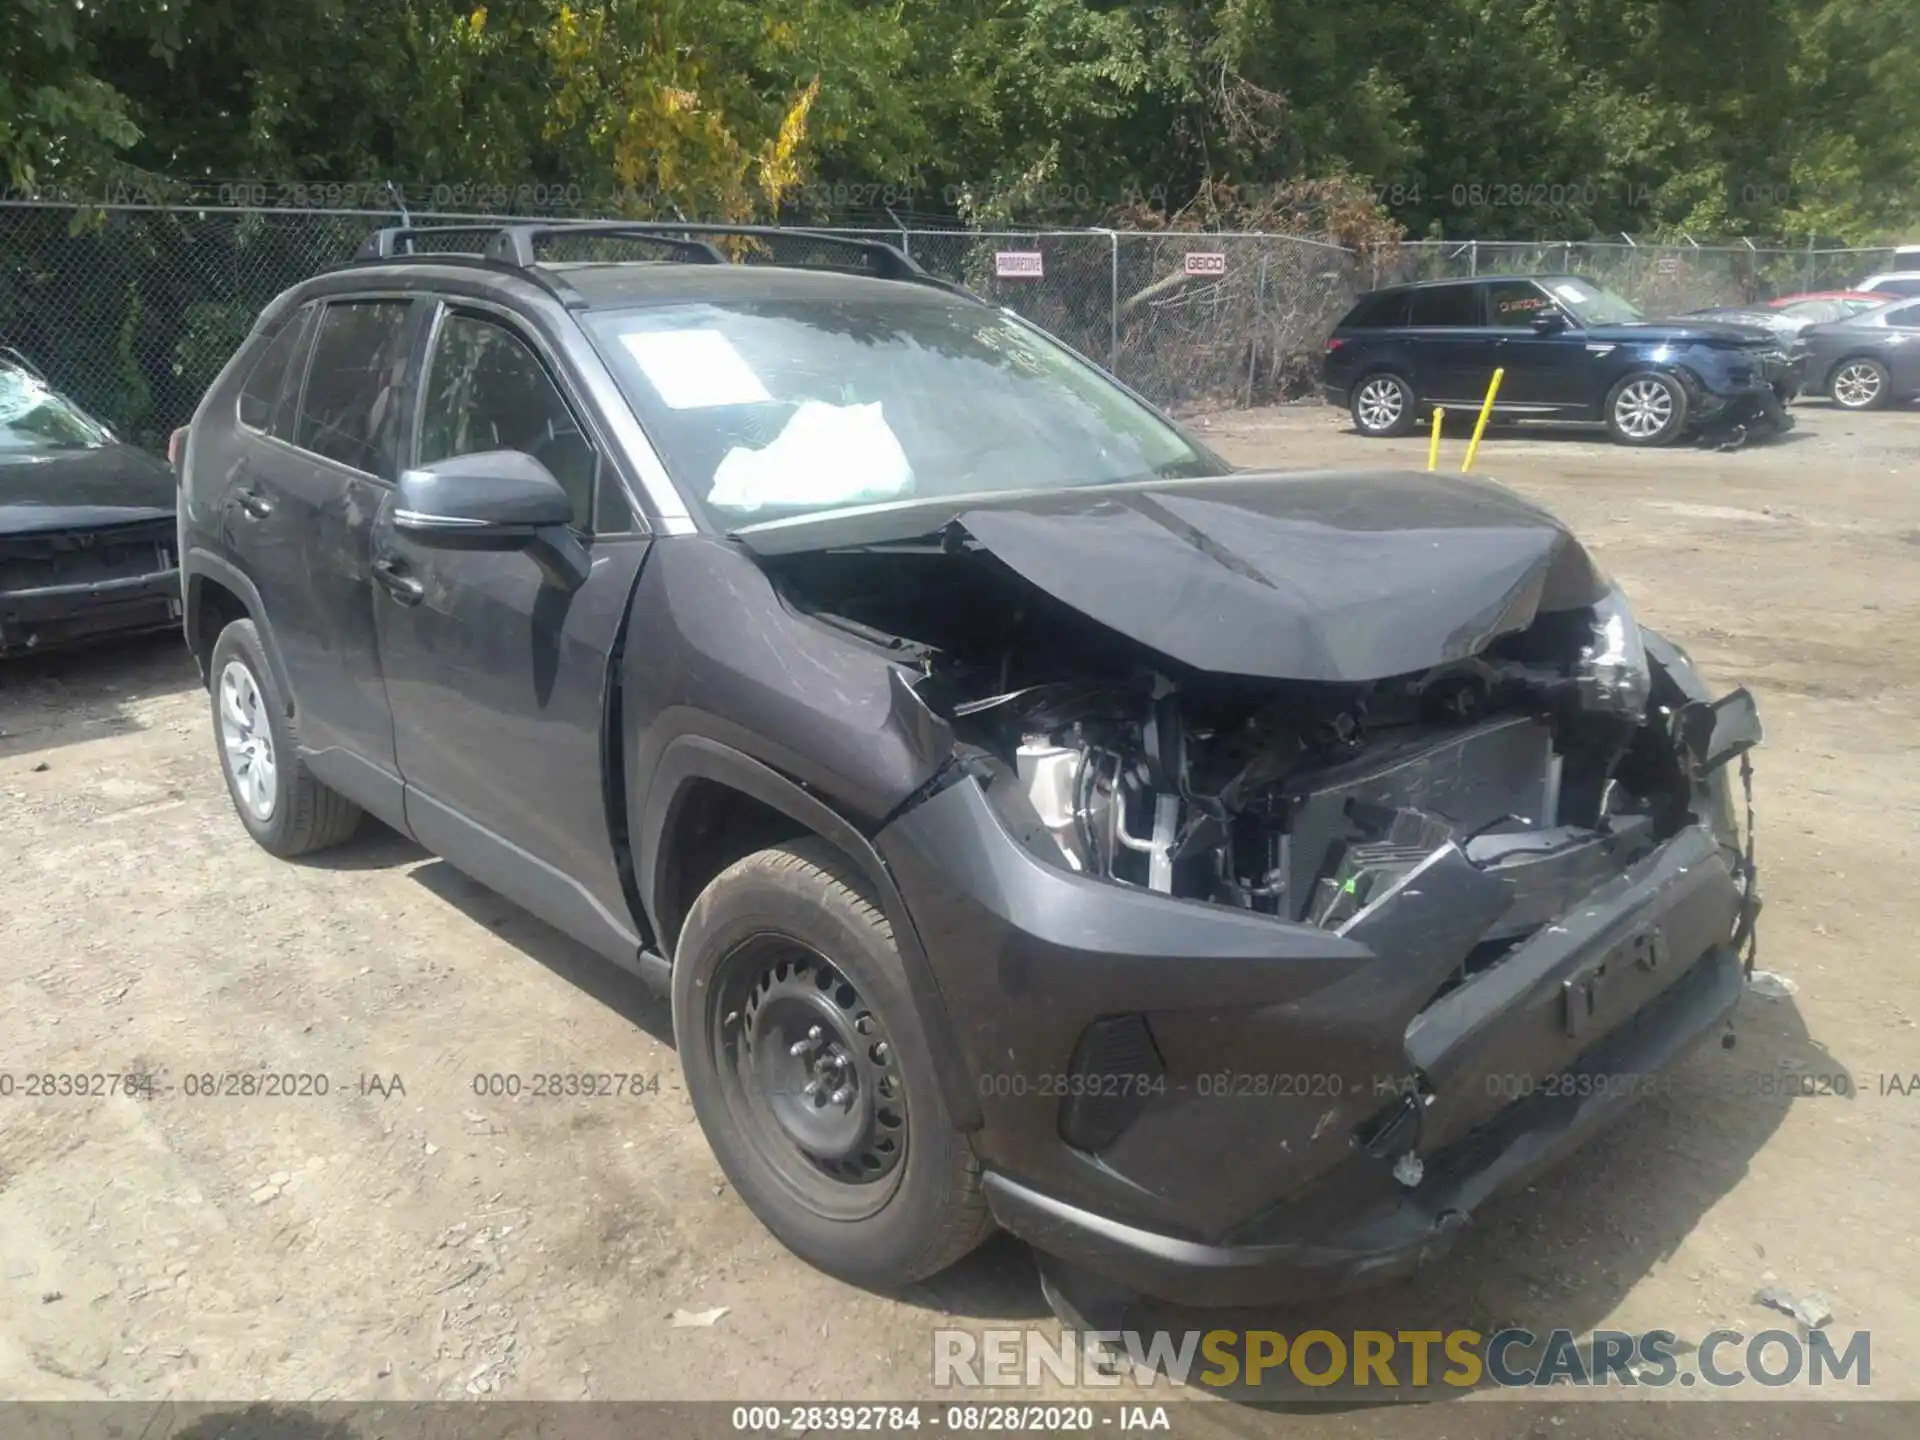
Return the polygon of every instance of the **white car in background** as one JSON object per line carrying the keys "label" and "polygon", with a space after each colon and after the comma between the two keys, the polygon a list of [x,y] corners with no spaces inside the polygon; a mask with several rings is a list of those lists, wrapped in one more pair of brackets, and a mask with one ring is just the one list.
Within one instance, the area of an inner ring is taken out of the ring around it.
{"label": "white car in background", "polygon": [[1888,271],[1868,276],[1855,288],[1862,291],[1872,291],[1904,297],[1920,295],[1920,248],[1896,252],[1897,258],[1903,258],[1916,268]]}

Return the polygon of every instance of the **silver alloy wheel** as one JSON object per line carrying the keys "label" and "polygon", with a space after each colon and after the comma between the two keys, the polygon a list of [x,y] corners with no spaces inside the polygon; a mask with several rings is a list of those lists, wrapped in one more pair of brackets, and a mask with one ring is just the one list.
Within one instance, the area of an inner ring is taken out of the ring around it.
{"label": "silver alloy wheel", "polygon": [[1355,408],[1363,426],[1370,430],[1382,431],[1390,429],[1399,421],[1405,406],[1401,384],[1388,377],[1377,377],[1362,385]]}
{"label": "silver alloy wheel", "polygon": [[1623,433],[1636,440],[1649,439],[1659,434],[1671,423],[1674,412],[1673,397],[1666,385],[1654,379],[1642,379],[1627,385],[1616,399],[1614,412],[1616,424]]}
{"label": "silver alloy wheel", "polygon": [[219,717],[222,742],[236,796],[255,819],[263,823],[272,819],[276,802],[276,762],[264,699],[249,668],[239,660],[228,661],[221,674],[219,685]]}
{"label": "silver alloy wheel", "polygon": [[1869,362],[1855,361],[1843,366],[1835,375],[1832,386],[1833,399],[1845,408],[1865,408],[1873,404],[1881,391],[1882,379],[1879,369]]}

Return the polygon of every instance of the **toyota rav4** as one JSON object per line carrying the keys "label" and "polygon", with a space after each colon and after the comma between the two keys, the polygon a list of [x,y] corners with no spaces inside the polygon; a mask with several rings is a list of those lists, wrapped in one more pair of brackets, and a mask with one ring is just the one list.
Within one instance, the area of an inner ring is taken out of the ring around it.
{"label": "toyota rav4", "polygon": [[1744,690],[1715,701],[1680,648],[1645,630],[1591,555],[1551,516],[1491,482],[1415,473],[1238,473],[1134,394],[1026,322],[924,273],[892,247],[797,233],[679,226],[506,227],[478,254],[435,253],[433,231],[381,231],[359,260],[281,295],[205,397],[185,437],[180,522],[187,638],[209,681],[214,738],[240,823],[285,857],[345,841],[368,812],[671,995],[675,1040],[697,1117],[742,1200],[794,1251],[837,1275],[880,1286],[926,1277],[966,1253],[998,1222],[1074,1273],[1175,1300],[1230,1302],[1385,1277],[1437,1252],[1482,1203],[1578,1145],[1691,1046],[1729,1022],[1759,902],[1740,792],[1759,722]]}

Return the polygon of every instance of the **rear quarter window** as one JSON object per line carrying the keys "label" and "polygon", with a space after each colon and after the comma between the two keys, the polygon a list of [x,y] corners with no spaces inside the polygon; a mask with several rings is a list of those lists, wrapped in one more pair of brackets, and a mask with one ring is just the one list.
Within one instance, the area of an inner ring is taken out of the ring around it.
{"label": "rear quarter window", "polygon": [[1413,326],[1464,328],[1480,325],[1476,287],[1469,285],[1445,285],[1413,292],[1408,323]]}
{"label": "rear quarter window", "polygon": [[248,375],[238,400],[239,423],[254,430],[290,440],[294,407],[304,367],[308,326],[314,307],[308,304],[281,318]]}
{"label": "rear quarter window", "polygon": [[1405,291],[1384,291],[1363,296],[1340,322],[1341,328],[1354,329],[1388,328],[1404,323],[1408,297]]}

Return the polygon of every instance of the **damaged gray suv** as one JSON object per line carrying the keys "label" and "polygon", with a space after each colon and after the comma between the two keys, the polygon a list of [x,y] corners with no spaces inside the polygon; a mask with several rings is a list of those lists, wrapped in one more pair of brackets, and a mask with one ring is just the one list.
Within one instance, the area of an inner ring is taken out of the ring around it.
{"label": "damaged gray suv", "polygon": [[1640,627],[1622,595],[1559,522],[1495,484],[1429,474],[1236,472],[1136,396],[1019,318],[923,274],[897,249],[798,232],[606,225],[505,228],[465,255],[433,231],[381,231],[356,262],[281,295],[205,397],[184,439],[180,522],[187,638],[207,677],[219,754],[241,824],[286,857],[344,841],[368,812],[614,961],[669,988],[677,1047],[698,1118],[741,1198],[794,1252],[856,1283],[895,1286],[941,1270],[999,1225],[1033,1243],[1054,1273],[1194,1303],[1250,1301],[1394,1275],[1438,1251],[1483,1203],[1584,1141],[1733,1011],[1760,901],[1738,791],[1761,731],[1746,691],[1715,700],[1679,648]]}

